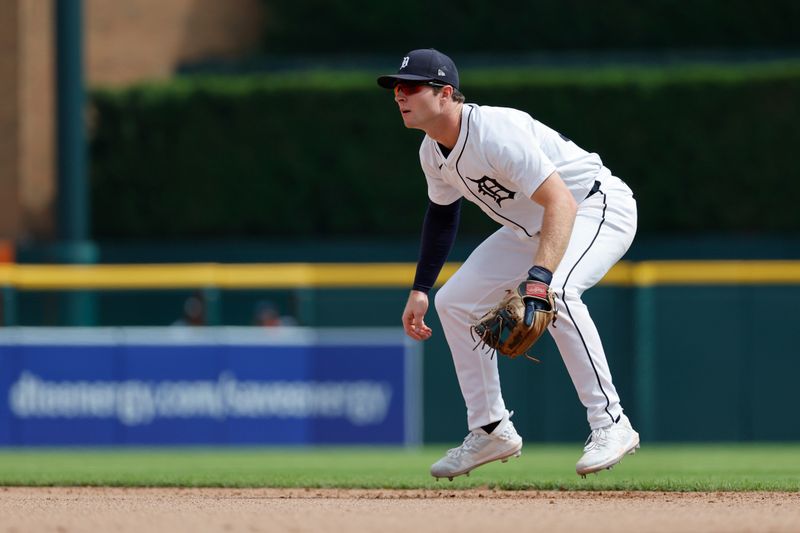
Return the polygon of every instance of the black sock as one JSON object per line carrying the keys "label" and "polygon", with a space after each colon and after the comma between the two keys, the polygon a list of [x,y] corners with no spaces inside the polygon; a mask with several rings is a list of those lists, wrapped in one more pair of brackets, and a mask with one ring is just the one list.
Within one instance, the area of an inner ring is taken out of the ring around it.
{"label": "black sock", "polygon": [[491,423],[481,427],[487,434],[491,434],[494,431],[501,421],[498,421]]}

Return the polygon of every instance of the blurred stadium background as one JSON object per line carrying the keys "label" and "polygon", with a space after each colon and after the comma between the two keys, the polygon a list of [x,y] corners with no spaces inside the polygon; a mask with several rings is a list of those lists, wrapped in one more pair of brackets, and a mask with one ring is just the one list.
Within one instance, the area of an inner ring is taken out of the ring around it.
{"label": "blurred stadium background", "polygon": [[[800,283],[800,181],[795,156],[800,118],[800,4],[793,1],[651,0],[635,3],[582,1],[403,3],[260,0],[59,0],[4,0],[0,10],[0,445],[423,443],[459,441],[464,433],[463,403],[435,312],[429,318],[437,334],[422,347],[403,341],[399,319],[413,272],[426,189],[416,157],[420,134],[403,128],[390,97],[375,86],[375,75],[395,70],[404,51],[436,46],[459,64],[468,102],[519,107],[601,155],[612,171],[630,184],[639,200],[640,232],[626,258],[586,298],[601,331],[626,410],[646,441],[799,441],[800,420],[790,412],[800,361],[795,331]],[[586,436],[583,410],[551,341],[538,348],[542,365],[500,360],[506,398],[521,433],[531,442],[578,442]],[[444,279],[494,227],[475,209],[468,208]]]}

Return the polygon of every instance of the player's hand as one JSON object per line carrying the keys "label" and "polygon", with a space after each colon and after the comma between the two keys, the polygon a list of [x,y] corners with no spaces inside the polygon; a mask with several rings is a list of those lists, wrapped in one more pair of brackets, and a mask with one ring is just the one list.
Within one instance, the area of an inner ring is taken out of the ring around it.
{"label": "player's hand", "polygon": [[433,331],[424,323],[424,317],[429,305],[427,294],[413,289],[410,294],[404,311],[402,317],[403,326],[406,334],[413,339],[423,341],[431,337]]}
{"label": "player's hand", "polygon": [[[552,282],[553,275],[551,271],[541,266],[535,265],[528,271],[528,280],[522,284],[517,288],[525,303],[524,324],[530,328],[533,321],[534,313],[538,310],[542,310],[549,311],[546,296],[549,286]],[[533,298],[533,294],[537,294],[539,298]],[[527,282],[535,282],[530,284]],[[540,287],[543,283],[543,288]]]}

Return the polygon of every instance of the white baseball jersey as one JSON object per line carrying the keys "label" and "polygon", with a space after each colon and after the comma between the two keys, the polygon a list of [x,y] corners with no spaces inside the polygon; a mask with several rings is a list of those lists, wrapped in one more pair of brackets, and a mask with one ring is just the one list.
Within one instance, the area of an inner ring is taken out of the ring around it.
{"label": "white baseball jersey", "polygon": [[443,205],[451,204],[462,196],[476,204],[495,221],[512,229],[522,238],[532,237],[540,231],[544,208],[531,200],[531,194],[556,170],[579,203],[584,199],[597,179],[601,180],[610,173],[597,154],[587,152],[557,132],[523,112],[515,109],[468,104],[463,106],[460,132],[457,143],[448,156],[444,157],[437,142],[426,135],[420,149],[421,164],[427,180],[429,199],[435,203]]}

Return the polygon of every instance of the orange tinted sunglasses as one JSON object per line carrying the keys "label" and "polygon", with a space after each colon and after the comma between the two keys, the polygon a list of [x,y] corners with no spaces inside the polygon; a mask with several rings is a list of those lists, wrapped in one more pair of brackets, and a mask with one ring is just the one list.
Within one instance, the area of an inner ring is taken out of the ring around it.
{"label": "orange tinted sunglasses", "polygon": [[421,91],[423,87],[429,86],[436,87],[444,87],[446,84],[431,81],[427,82],[399,82],[394,85],[394,95],[397,96],[401,92],[407,96],[415,94]]}

